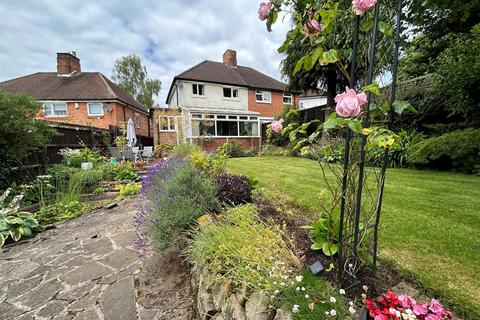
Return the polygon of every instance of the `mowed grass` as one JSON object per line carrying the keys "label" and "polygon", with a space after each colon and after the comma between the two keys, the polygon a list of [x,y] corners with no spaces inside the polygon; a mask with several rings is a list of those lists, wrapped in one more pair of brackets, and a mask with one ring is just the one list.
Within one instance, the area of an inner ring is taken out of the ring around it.
{"label": "mowed grass", "polygon": [[[410,276],[424,288],[437,296],[447,305],[454,308],[460,316],[472,319],[480,319],[480,177],[444,172],[424,171],[405,169],[388,169],[387,174],[379,240],[380,257],[383,261],[393,265],[398,270]],[[302,158],[284,157],[256,157],[254,158],[238,158],[229,160],[228,167],[230,171],[247,175],[258,180],[260,186],[270,192],[279,192],[287,196],[295,206],[320,213],[319,193],[325,187],[319,165],[314,161]]]}

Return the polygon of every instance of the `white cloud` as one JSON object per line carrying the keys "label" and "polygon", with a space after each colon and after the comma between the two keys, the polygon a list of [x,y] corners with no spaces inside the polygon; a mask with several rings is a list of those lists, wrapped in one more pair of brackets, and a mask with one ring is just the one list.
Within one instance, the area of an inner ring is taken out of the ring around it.
{"label": "white cloud", "polygon": [[264,23],[258,20],[257,11],[260,0],[209,1],[205,0],[191,1],[182,0],[172,1],[155,1],[151,0],[139,1],[46,1],[25,0],[21,1],[1,1],[0,9],[0,81],[40,71],[54,71],[56,67],[56,52],[75,50],[81,61],[83,71],[99,71],[110,77],[114,61],[122,56],[134,53],[140,56],[147,66],[150,77],[162,80],[162,88],[158,102],[163,104],[173,76],[205,59],[220,61],[226,48],[236,49],[239,64],[253,67],[280,80],[279,64],[282,58],[275,50],[280,46],[289,27],[288,21],[275,24],[273,33],[268,33]]}

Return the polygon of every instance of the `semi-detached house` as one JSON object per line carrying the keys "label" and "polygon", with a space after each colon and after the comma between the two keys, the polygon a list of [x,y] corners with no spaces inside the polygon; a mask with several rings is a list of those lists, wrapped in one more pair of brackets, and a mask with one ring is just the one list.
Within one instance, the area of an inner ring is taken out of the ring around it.
{"label": "semi-detached house", "polygon": [[155,144],[164,143],[176,144],[186,142],[194,141],[200,144],[209,151],[213,151],[226,141],[234,141],[242,145],[245,150],[259,150],[261,142],[262,133],[265,129],[266,124],[272,122],[275,115],[279,114],[286,106],[297,106],[299,99],[297,94],[286,92],[286,85],[252,68],[238,65],[235,51],[228,49],[223,56],[223,62],[217,62],[206,60],[175,76],[170,87],[166,101],[168,107],[156,111],[154,117],[156,125]]}

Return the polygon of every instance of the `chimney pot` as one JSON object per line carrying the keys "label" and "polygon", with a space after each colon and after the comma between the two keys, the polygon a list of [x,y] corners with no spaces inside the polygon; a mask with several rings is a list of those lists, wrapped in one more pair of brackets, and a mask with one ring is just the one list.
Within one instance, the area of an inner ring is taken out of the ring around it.
{"label": "chimney pot", "polygon": [[236,51],[231,49],[227,49],[223,55],[223,63],[231,67],[237,67],[237,62]]}
{"label": "chimney pot", "polygon": [[76,72],[81,72],[80,58],[76,57],[76,53],[77,52],[73,51],[70,53],[66,52],[62,53],[57,53],[57,75],[64,75],[62,76],[70,75]]}

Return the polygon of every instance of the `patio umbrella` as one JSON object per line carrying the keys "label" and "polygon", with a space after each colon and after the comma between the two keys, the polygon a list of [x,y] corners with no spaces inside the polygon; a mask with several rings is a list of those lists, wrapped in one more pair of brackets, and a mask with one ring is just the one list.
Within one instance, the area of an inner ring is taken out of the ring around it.
{"label": "patio umbrella", "polygon": [[127,123],[127,137],[128,147],[132,147],[136,144],[137,140],[135,132],[134,123],[132,120],[133,119],[129,119]]}

